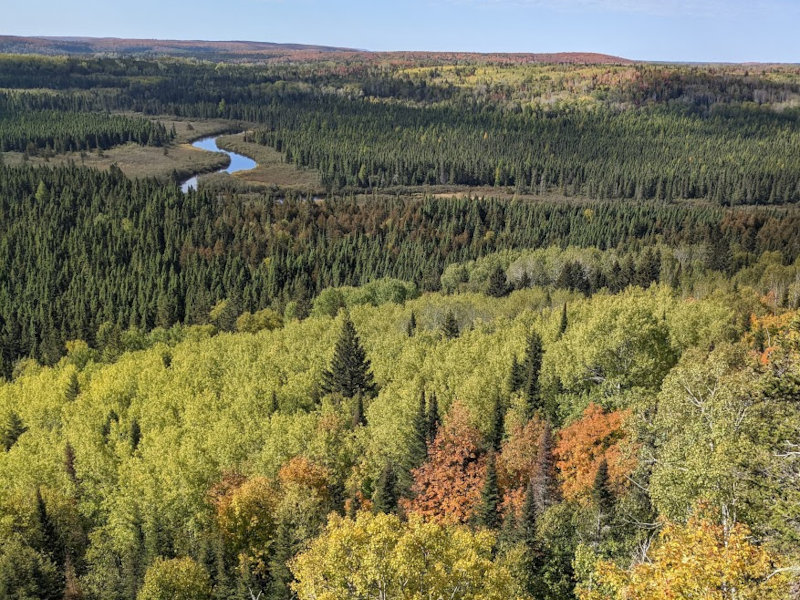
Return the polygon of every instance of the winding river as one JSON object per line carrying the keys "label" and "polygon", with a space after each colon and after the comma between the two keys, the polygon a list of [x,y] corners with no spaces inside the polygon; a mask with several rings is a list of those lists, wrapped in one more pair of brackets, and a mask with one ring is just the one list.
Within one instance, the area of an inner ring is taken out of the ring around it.
{"label": "winding river", "polygon": [[[222,152],[226,154],[230,157],[230,164],[225,168],[215,171],[220,173],[223,172],[232,173],[249,170],[255,168],[258,164],[253,160],[246,156],[219,148],[216,143],[217,137],[206,137],[192,143],[193,147],[212,152]],[[196,175],[184,182],[181,186],[181,190],[185,193],[192,189],[197,190],[198,176]]]}

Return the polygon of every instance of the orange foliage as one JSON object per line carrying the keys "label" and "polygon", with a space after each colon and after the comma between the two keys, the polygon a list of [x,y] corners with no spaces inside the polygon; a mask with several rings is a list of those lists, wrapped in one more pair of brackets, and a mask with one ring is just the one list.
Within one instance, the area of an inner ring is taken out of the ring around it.
{"label": "orange foliage", "polygon": [[269,543],[275,531],[274,513],[278,504],[278,494],[274,483],[269,479],[259,476],[244,480],[239,474],[228,474],[212,490],[209,495],[215,505],[218,526],[228,546],[238,558],[239,562],[247,565],[251,572],[267,575],[269,566]]}
{"label": "orange foliage", "polygon": [[517,511],[521,508],[524,499],[525,489],[530,479],[535,473],[539,447],[539,441],[544,427],[544,423],[539,416],[535,416],[524,425],[518,425],[514,427],[508,440],[504,443],[497,460],[498,481],[502,496],[502,508],[504,512],[510,509]]}
{"label": "orange foliage", "polygon": [[452,523],[463,523],[469,520],[480,500],[485,473],[485,458],[480,452],[482,439],[480,432],[470,424],[469,412],[456,401],[449,412],[446,424],[440,430],[430,447],[428,458],[424,464],[412,471],[414,481],[412,487],[414,499],[402,501],[402,507],[409,513],[417,514],[427,520]]}
{"label": "orange foliage", "polygon": [[585,500],[594,483],[598,468],[604,458],[607,462],[611,484],[620,490],[625,486],[627,477],[637,465],[623,426],[629,411],[619,411],[607,413],[598,405],[590,404],[584,412],[581,419],[561,430],[555,450],[556,465],[560,473],[564,498],[568,500]]}
{"label": "orange foliage", "polygon": [[285,490],[293,488],[299,488],[307,490],[323,500],[328,499],[329,493],[329,471],[324,467],[316,464],[302,456],[297,456],[281,467],[278,476],[281,487]]}

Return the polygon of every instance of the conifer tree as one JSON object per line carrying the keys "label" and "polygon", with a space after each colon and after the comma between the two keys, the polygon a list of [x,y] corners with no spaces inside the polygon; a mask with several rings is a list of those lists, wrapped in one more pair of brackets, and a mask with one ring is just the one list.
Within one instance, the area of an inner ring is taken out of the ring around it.
{"label": "conifer tree", "polygon": [[460,332],[458,322],[452,309],[450,309],[446,314],[441,329],[443,335],[445,339],[454,339],[458,337]]}
{"label": "conifer tree", "polygon": [[294,545],[291,526],[284,517],[279,522],[275,534],[273,550],[270,560],[269,572],[272,583],[269,595],[270,600],[290,600],[293,596],[290,586],[293,577],[288,565],[294,554],[293,547]]}
{"label": "conifer tree", "polygon": [[606,459],[602,459],[599,465],[596,473],[592,490],[592,498],[598,511],[603,515],[607,516],[612,513],[614,505],[614,496],[611,490],[608,468],[608,464]]}
{"label": "conifer tree", "polygon": [[67,387],[65,391],[65,397],[68,402],[74,401],[79,394],[80,390],[78,378],[76,372],[71,372]]}
{"label": "conifer tree", "polygon": [[428,426],[426,412],[426,402],[425,391],[421,390],[419,404],[412,421],[411,436],[408,453],[409,459],[409,467],[413,469],[422,464],[427,456],[428,438]]}
{"label": "conifer tree", "polygon": [[40,536],[41,544],[39,549],[45,554],[50,556],[62,572],[65,564],[65,553],[53,521],[47,510],[40,488],[37,488],[35,498],[35,514]]}
{"label": "conifer tree", "polygon": [[509,393],[514,393],[521,389],[525,382],[524,365],[520,363],[516,355],[512,358],[512,362],[509,374],[508,383]]}
{"label": "conifer tree", "polygon": [[535,469],[530,482],[537,510],[542,513],[550,506],[560,501],[560,492],[556,475],[555,460],[553,455],[554,443],[550,422],[545,421],[542,431],[539,437]]}
{"label": "conifer tree", "polygon": [[16,412],[12,411],[8,413],[0,431],[0,444],[6,452],[12,448],[19,438],[27,429],[19,415]]}
{"label": "conifer tree", "polygon": [[70,480],[76,488],[79,484],[75,466],[75,454],[74,449],[68,441],[65,447],[64,463],[65,471]]}
{"label": "conifer tree", "polygon": [[340,336],[335,346],[334,353],[330,366],[322,373],[321,391],[326,394],[339,394],[346,398],[352,398],[359,394],[371,396],[375,393],[376,388],[370,368],[370,363],[361,344],[353,324],[347,314],[344,321]]}
{"label": "conifer tree", "polygon": [[373,508],[375,512],[391,513],[395,511],[397,507],[398,498],[397,489],[397,477],[393,466],[391,462],[387,462],[376,485]]}
{"label": "conifer tree", "polygon": [[508,289],[505,272],[500,265],[497,265],[490,275],[488,282],[487,295],[498,298],[507,295]]}
{"label": "conifer tree", "polygon": [[428,445],[432,444],[436,437],[439,428],[440,422],[437,397],[435,392],[432,392],[429,399],[427,408],[426,425],[427,441]]}
{"label": "conifer tree", "polygon": [[543,408],[539,381],[541,369],[543,352],[542,347],[542,340],[538,333],[534,331],[529,336],[526,351],[525,360],[523,364],[525,377],[524,391],[525,411],[525,417],[529,420],[535,413]]}
{"label": "conifer tree", "polygon": [[595,477],[591,495],[595,506],[596,514],[595,537],[595,544],[600,544],[605,538],[608,525],[613,518],[615,499],[610,487],[610,482],[608,470],[608,465],[606,459],[602,459],[600,463]]}
{"label": "conifer tree", "polygon": [[568,326],[567,304],[566,301],[563,305],[559,327],[559,331],[558,338],[561,338],[566,331]]}
{"label": "conifer tree", "polygon": [[407,324],[406,332],[408,337],[412,337],[415,334],[417,326],[416,317],[414,311],[412,310],[409,320]]}
{"label": "conifer tree", "polygon": [[499,395],[495,397],[491,419],[491,427],[488,441],[490,449],[499,453],[501,446],[504,435],[505,413],[503,403]]}
{"label": "conifer tree", "polygon": [[539,538],[538,531],[538,520],[539,516],[536,506],[535,495],[532,487],[530,484],[527,488],[521,512],[519,526],[519,538],[525,549],[524,558],[524,574],[526,591],[534,598],[544,597],[541,576],[546,560],[545,549]]}
{"label": "conifer tree", "polygon": [[131,423],[130,427],[129,436],[129,440],[131,452],[135,452],[140,442],[141,438],[141,431],[140,426],[137,419],[135,417]]}
{"label": "conifer tree", "polygon": [[501,516],[499,512],[500,495],[496,467],[496,458],[494,450],[491,450],[487,456],[486,471],[484,485],[481,494],[481,501],[476,515],[477,521],[480,525],[492,529],[497,529],[501,521]]}

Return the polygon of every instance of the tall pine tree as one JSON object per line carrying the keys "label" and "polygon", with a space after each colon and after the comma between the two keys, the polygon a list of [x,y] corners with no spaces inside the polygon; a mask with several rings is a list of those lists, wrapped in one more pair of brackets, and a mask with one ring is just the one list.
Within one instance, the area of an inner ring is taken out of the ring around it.
{"label": "tall pine tree", "polygon": [[330,366],[322,375],[321,389],[324,394],[339,394],[346,398],[352,398],[359,394],[371,397],[376,392],[376,387],[370,367],[370,363],[361,344],[354,326],[348,314],[345,317],[340,336],[335,346],[334,353]]}
{"label": "tall pine tree", "polygon": [[525,415],[526,419],[530,420],[537,411],[541,411],[543,407],[540,386],[540,375],[542,363],[543,350],[541,336],[535,331],[529,335],[526,351],[525,360],[523,364],[524,369],[525,381],[524,387]]}
{"label": "tall pine tree", "polygon": [[500,497],[496,466],[496,456],[494,451],[491,449],[487,457],[486,472],[484,484],[481,494],[481,500],[476,517],[479,524],[490,529],[497,529],[501,523],[501,516],[499,511]]}
{"label": "tall pine tree", "polygon": [[376,512],[391,513],[395,511],[397,507],[398,498],[397,487],[397,478],[395,470],[391,462],[387,462],[377,483],[373,500],[374,502],[373,507]]}

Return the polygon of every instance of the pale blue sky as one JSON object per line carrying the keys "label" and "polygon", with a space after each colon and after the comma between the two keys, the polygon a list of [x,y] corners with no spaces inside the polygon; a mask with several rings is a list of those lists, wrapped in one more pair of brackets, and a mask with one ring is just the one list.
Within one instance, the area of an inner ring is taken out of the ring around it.
{"label": "pale blue sky", "polygon": [[245,40],[306,43],[354,47],[375,50],[436,50],[526,52],[593,51],[646,60],[685,61],[775,61],[800,63],[800,0],[348,0],[0,0],[0,33],[19,35],[59,35],[218,40]]}

